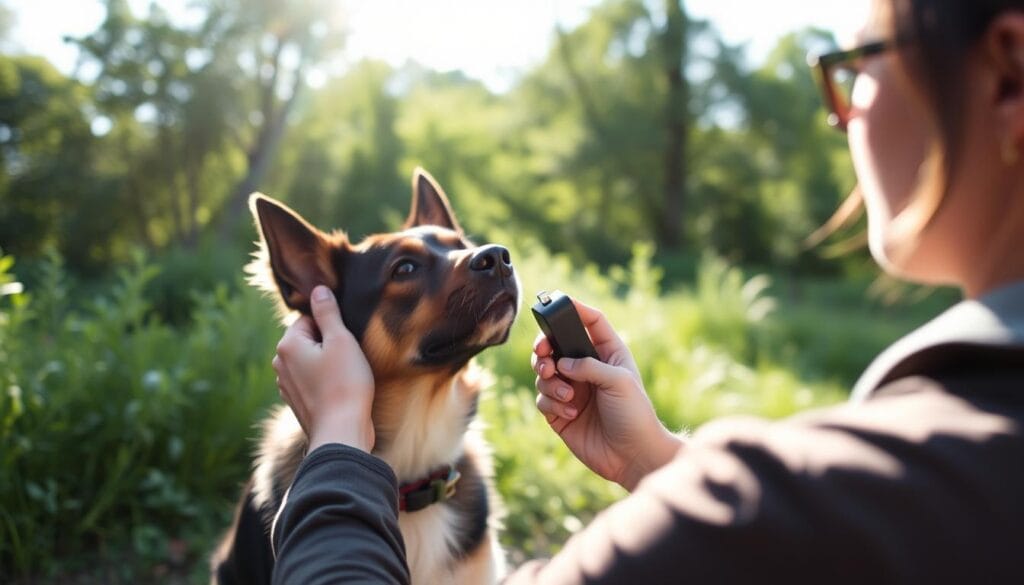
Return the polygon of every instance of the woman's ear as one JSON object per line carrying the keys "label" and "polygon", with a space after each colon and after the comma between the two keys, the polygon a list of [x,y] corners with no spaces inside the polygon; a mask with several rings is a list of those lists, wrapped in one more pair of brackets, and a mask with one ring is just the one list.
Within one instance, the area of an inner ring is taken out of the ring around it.
{"label": "woman's ear", "polygon": [[1002,136],[1004,151],[1009,145],[1016,149],[1024,143],[1024,13],[1013,11],[1007,11],[995,18],[985,33],[982,45],[993,75],[992,92],[992,99],[997,119],[998,131]]}

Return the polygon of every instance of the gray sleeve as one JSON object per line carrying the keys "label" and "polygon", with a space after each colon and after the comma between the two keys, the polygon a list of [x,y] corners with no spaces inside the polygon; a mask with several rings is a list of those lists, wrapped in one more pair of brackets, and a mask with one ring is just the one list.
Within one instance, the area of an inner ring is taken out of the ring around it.
{"label": "gray sleeve", "polygon": [[277,558],[273,574],[273,584],[375,583],[408,584],[411,579],[405,559],[405,550],[397,519],[397,480],[389,466],[381,460],[357,449],[339,444],[329,444],[317,449],[302,462],[274,523],[272,538]]}

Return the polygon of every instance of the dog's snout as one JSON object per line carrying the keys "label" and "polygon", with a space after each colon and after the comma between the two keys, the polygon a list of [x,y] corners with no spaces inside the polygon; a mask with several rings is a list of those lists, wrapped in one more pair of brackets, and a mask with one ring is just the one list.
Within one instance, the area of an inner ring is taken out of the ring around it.
{"label": "dog's snout", "polygon": [[494,245],[490,245],[481,248],[474,253],[469,264],[470,269],[475,272],[493,274],[500,274],[504,276],[510,276],[512,273],[512,264],[509,251],[504,246]]}

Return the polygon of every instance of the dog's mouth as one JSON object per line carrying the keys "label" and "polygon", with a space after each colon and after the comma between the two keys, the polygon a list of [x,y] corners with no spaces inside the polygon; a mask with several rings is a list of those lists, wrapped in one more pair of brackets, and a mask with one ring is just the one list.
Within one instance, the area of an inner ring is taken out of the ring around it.
{"label": "dog's mouth", "polygon": [[422,361],[427,364],[432,364],[447,363],[458,360],[462,358],[468,359],[480,350],[476,348],[471,348],[463,343],[467,338],[461,340],[455,339],[440,340],[434,343],[426,345],[421,352]]}
{"label": "dog's mouth", "polygon": [[480,322],[492,314],[497,315],[509,309],[515,310],[516,304],[516,299],[509,291],[501,291],[491,299],[480,314]]}
{"label": "dog's mouth", "polygon": [[475,331],[467,335],[443,337],[431,342],[426,343],[420,351],[422,365],[429,365],[448,364],[466,361],[484,349],[486,346],[471,343]]}
{"label": "dog's mouth", "polygon": [[506,340],[517,310],[517,296],[506,289],[494,295],[488,303],[460,328],[440,331],[425,340],[420,352],[421,360],[426,365],[448,364],[465,361],[472,357],[487,347],[500,344]]}

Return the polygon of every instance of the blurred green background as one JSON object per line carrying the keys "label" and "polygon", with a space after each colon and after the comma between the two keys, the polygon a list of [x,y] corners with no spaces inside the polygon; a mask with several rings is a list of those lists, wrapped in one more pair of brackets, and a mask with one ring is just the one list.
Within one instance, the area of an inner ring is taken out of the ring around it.
{"label": "blurred green background", "polygon": [[[551,25],[544,56],[498,90],[463,72],[360,58],[334,73],[325,65],[349,58],[344,4],[322,0],[195,0],[185,22],[161,5],[108,0],[96,30],[65,39],[78,55],[74,71],[62,72],[44,56],[5,49],[0,56],[0,475],[0,583],[202,583],[213,542],[227,526],[250,463],[257,421],[278,399],[269,358],[281,333],[270,302],[243,284],[241,271],[256,235],[243,202],[253,189],[281,198],[322,228],[343,227],[354,237],[398,227],[407,212],[411,170],[421,164],[445,186],[462,223],[476,239],[509,245],[527,293],[557,287],[602,308],[632,347],[660,416],[672,429],[689,430],[712,418],[740,412],[778,418],[804,408],[842,401],[861,370],[881,348],[951,303],[954,293],[907,287],[882,278],[859,242],[864,224],[854,224],[813,248],[805,243],[855,184],[843,136],[827,128],[805,55],[835,46],[832,32],[811,28],[786,33],[757,63],[679,0],[611,0],[589,3],[578,23]],[[528,317],[519,320],[508,343],[480,358],[496,377],[480,409],[496,454],[497,484],[509,509],[502,538],[514,562],[550,553],[621,493],[577,464],[534,409],[529,350],[536,328]],[[20,6],[0,3],[0,42],[17,31]]]}

